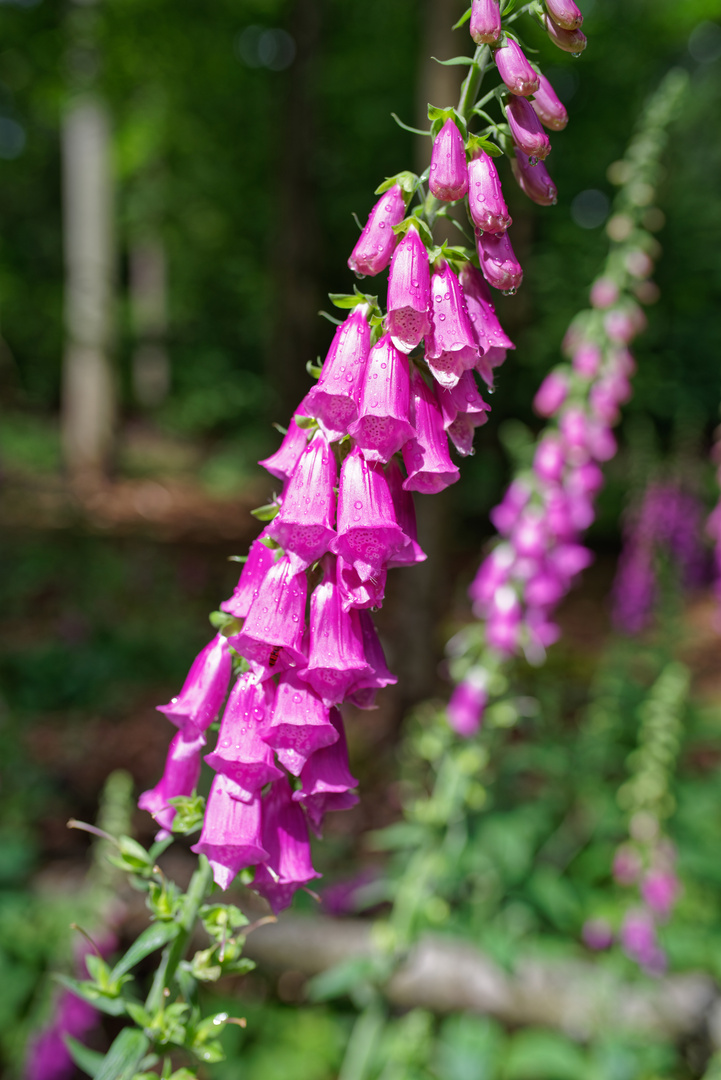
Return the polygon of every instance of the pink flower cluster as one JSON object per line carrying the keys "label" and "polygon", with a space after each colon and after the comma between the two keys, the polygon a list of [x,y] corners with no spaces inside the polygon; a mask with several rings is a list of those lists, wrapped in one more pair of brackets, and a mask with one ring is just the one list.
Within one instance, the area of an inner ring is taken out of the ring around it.
{"label": "pink flower cluster", "polygon": [[[721,611],[721,499],[707,519],[706,531],[714,543],[713,567],[714,591],[718,607]],[[717,429],[712,453],[714,461],[717,467],[716,475],[717,485],[721,490],[721,429]],[[721,615],[717,615],[716,619],[718,627],[721,627]]]}

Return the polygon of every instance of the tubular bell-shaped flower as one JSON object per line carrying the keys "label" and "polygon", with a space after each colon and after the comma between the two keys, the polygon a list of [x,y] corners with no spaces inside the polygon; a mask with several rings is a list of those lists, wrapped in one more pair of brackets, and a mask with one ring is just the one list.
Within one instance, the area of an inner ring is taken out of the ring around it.
{"label": "tubular bell-shaped flower", "polygon": [[365,225],[348,261],[349,268],[359,275],[374,276],[387,267],[398,241],[393,229],[403,219],[405,212],[405,202],[399,184],[394,184],[388,191],[384,192],[372,209]]}
{"label": "tubular bell-shaped flower", "polygon": [[190,849],[197,854],[205,854],[210,863],[215,881],[221,889],[227,889],[240,870],[268,859],[269,854],[261,840],[261,802],[259,794],[249,801],[244,801],[235,782],[219,772],[213,781],[208,798],[200,840]]}
{"label": "tubular bell-shaped flower", "polygon": [[462,681],[455,687],[447,708],[448,722],[458,735],[467,738],[478,732],[488,699],[488,695],[486,687],[487,675],[482,669],[471,669]]}
{"label": "tubular bell-shaped flower", "polygon": [[517,146],[529,157],[531,164],[535,164],[540,160],[546,159],[551,150],[550,141],[530,103],[525,98],[513,97],[508,100],[505,111],[513,139]]}
{"label": "tubular bell-shaped flower", "polygon": [[557,131],[563,130],[567,126],[568,116],[567,110],[556,94],[549,80],[541,73],[539,77],[540,85],[531,102],[532,108],[544,126],[549,129]]}
{"label": "tubular bell-shaped flower", "polygon": [[482,399],[471,371],[465,371],[456,386],[451,389],[440,388],[438,397],[443,417],[444,427],[458,452],[463,456],[467,456],[471,453],[475,428],[486,423],[490,406]]}
{"label": "tubular bell-shaped flower", "polygon": [[409,369],[407,356],[395,347],[389,334],[385,334],[371,350],[365,370],[360,396],[358,419],[350,425],[348,432],[362,450],[365,458],[370,461],[387,462],[415,432],[408,420],[409,400]]}
{"label": "tubular bell-shaped flower", "polygon": [[261,737],[260,733],[269,720],[275,696],[275,686],[270,679],[258,684],[249,672],[239,677],[229,697],[223,716],[215,750],[204,757],[206,761],[216,772],[223,773],[234,781],[242,791],[244,801],[251,799],[256,791],[282,774],[275,764],[272,751]]}
{"label": "tubular bell-shaped flower", "polygon": [[445,122],[435,138],[433,144],[429,178],[429,189],[434,196],[443,201],[455,201],[462,198],[468,191],[468,172],[463,139],[454,121],[450,117]]}
{"label": "tubular bell-shaped flower", "polygon": [[267,744],[277,751],[290,750],[299,755],[301,766],[310,755],[322,747],[332,744],[339,736],[329,720],[329,708],[305,679],[305,673],[286,672],[280,677],[272,715],[270,721],[263,730],[262,737]]}
{"label": "tubular bell-shaped flower", "polygon": [[513,95],[526,97],[535,93],[539,87],[539,77],[525,56],[519,45],[511,37],[507,37],[502,45],[494,51],[494,59],[502,80]]}
{"label": "tubular bell-shaped flower", "polygon": [[445,263],[434,271],[431,284],[432,300],[431,329],[426,339],[425,358],[434,377],[441,386],[450,388],[456,385],[463,371],[473,366],[478,360],[479,350],[467,312],[462,289],[449,264]]}
{"label": "tubular bell-shaped flower", "polygon": [[264,896],[276,914],[289,905],[296,890],[311,880],[321,876],[312,867],[308,830],[302,810],[293,800],[288,780],[284,778],[275,782],[263,799],[263,842],[268,851],[267,859],[256,871],[253,887]]}
{"label": "tubular bell-shaped flower", "polygon": [[581,11],[573,0],[545,0],[545,5],[550,16],[557,25],[569,31],[577,30],[583,24],[583,17]]}
{"label": "tubular bell-shaped flower", "polygon": [[346,457],[341,469],[338,503],[337,539],[332,544],[333,552],[354,565],[363,581],[383,568],[389,557],[406,545],[406,538],[396,520],[395,511],[385,475],[381,466],[364,460],[361,451],[356,448]]}
{"label": "tubular bell-shaped flower", "polygon": [[162,777],[155,787],[141,794],[138,801],[139,808],[150,813],[161,828],[155,839],[162,839],[168,836],[176,813],[175,808],[169,804],[168,799],[183,796],[190,796],[197,785],[201,766],[201,752],[205,742],[205,736],[201,733],[179,731],[171,742],[166,759],[166,764]]}
{"label": "tubular bell-shaped flower", "polygon": [[306,414],[317,419],[332,442],[344,436],[358,414],[357,404],[359,387],[363,376],[370,348],[370,329],[367,318],[368,305],[362,304],[356,307],[336,331],[332,344],[325,359],[318,382],[305,397],[303,406]]}
{"label": "tubular bell-shaped flower", "polygon": [[324,558],[324,580],[314,591],[311,597],[309,625],[309,657],[307,666],[301,675],[328,707],[342,702],[353,684],[370,671],[364,655],[362,634],[357,610],[344,608],[342,592],[338,585],[338,570],[336,557],[329,555]]}
{"label": "tubular bell-shaped flower", "polygon": [[543,23],[550,39],[557,47],[578,56],[587,47],[587,38],[580,29],[568,30],[559,25],[547,15],[543,15]]}
{"label": "tubular bell-shaped flower", "polygon": [[396,683],[398,679],[388,670],[383,649],[381,644],[371,615],[366,611],[360,611],[359,616],[363,639],[365,656],[371,670],[369,674],[361,676],[348,699],[360,709],[375,709],[375,698],[377,690]]}
{"label": "tubular bell-shaped flower", "polygon": [[392,556],[387,564],[388,568],[411,565],[424,561],[428,558],[419,545],[417,537],[417,526],[413,496],[410,491],[404,490],[403,485],[404,478],[401,468],[394,458],[389,464],[386,472],[389,488],[396,514],[397,521],[406,538],[405,546]]}
{"label": "tubular bell-shaped flower", "polygon": [[292,800],[304,806],[314,827],[318,827],[324,813],[328,796],[342,795],[358,785],[358,780],[350,774],[347,744],[341,714],[337,708],[332,708],[330,715],[330,719],[338,733],[338,740],[330,746],[316,751],[307,761],[301,772],[301,788],[293,793]]}
{"label": "tubular bell-shaped flower", "polygon": [[481,270],[488,283],[494,287],[505,292],[515,292],[520,286],[523,276],[523,271],[516,257],[507,232],[495,234],[485,233],[475,229],[476,241]]}
{"label": "tubular bell-shaped flower", "polygon": [[539,162],[533,167],[529,158],[519,147],[515,147],[514,159],[511,160],[511,168],[514,176],[520,188],[530,199],[539,205],[546,206],[555,205],[557,201],[557,189],[544,164]]}
{"label": "tubular bell-shaped flower", "polygon": [[484,355],[479,358],[476,368],[488,384],[492,386],[493,382],[491,368],[497,366],[505,357],[506,350],[516,348],[505,333],[496,315],[488,286],[482,275],[470,262],[466,262],[461,269],[459,278],[464,294],[467,312],[476,342]]}
{"label": "tubular bell-shaped flower", "polygon": [[231,597],[219,605],[221,610],[243,620],[247,615],[251,604],[257,593],[261,583],[268,571],[275,561],[275,553],[263,542],[262,537],[268,534],[264,531],[261,536],[252,542],[247,559],[241,572],[238,583]]}
{"label": "tubular bell-shaped flower", "polygon": [[297,570],[304,570],[324,554],[334,536],[335,498],[333,490],[337,480],[337,471],[335,457],[324,434],[317,432],[300,457],[284,493],[281,509],[265,530],[286,552],[292,566]]}
{"label": "tubular bell-shaped flower", "polygon": [[468,166],[469,188],[469,212],[474,225],[487,232],[498,232],[506,230],[512,222],[505,201],[497,169],[491,157],[483,151],[478,151]]}
{"label": "tubular bell-shaped flower", "polygon": [[204,731],[215,719],[226,695],[231,672],[231,660],[227,639],[219,633],[198,655],[193,662],[180,694],[165,705],[156,708],[191,737],[195,733]]}
{"label": "tubular bell-shaped flower", "polygon": [[297,425],[294,419],[291,419],[287,432],[284,437],[278,450],[272,456],[257,462],[273,475],[285,482],[289,480],[299,458],[306,447],[308,440],[308,432]]}
{"label": "tubular bell-shaped flower", "polygon": [[394,345],[403,352],[410,353],[419,343],[430,328],[430,273],[427,250],[415,227],[410,227],[396,249],[392,259],[389,274],[387,298],[387,326]]}
{"label": "tubular bell-shaped flower", "polygon": [[500,0],[472,0],[469,29],[472,39],[478,44],[490,44],[496,42],[500,36],[502,27],[500,9]]}
{"label": "tubular bell-shaped flower", "polygon": [[405,491],[419,491],[425,493],[436,493],[460,479],[460,472],[453,464],[449,455],[447,438],[443,425],[442,413],[435,394],[415,368],[411,377],[412,408],[416,437],[403,447],[403,460],[409,475],[402,485]]}
{"label": "tubular bell-shaped flower", "polygon": [[307,591],[307,579],[304,572],[296,572],[287,556],[272,566],[260,586],[241,631],[231,638],[232,645],[242,656],[260,666],[263,679],[284,671],[288,668],[306,664],[307,657],[302,645]]}
{"label": "tubular bell-shaped flower", "polygon": [[[372,570],[370,577],[361,577],[354,565],[339,556],[338,561],[338,587],[341,594],[343,607],[346,611],[352,608],[380,607],[383,602],[387,577],[387,569]],[[387,566],[395,565],[392,561]]]}

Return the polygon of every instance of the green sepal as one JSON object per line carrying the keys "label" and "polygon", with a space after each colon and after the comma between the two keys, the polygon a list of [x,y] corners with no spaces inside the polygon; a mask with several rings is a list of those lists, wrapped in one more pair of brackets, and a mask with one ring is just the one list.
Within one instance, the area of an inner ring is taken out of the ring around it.
{"label": "green sepal", "polygon": [[336,326],[341,325],[342,321],[324,310],[319,310],[318,315],[324,318],[332,324]]}
{"label": "green sepal", "polygon": [[318,362],[314,365],[312,361],[308,361],[306,364],[306,371],[312,378],[317,379],[319,378],[322,372],[322,367],[320,363],[320,358],[318,358]]}
{"label": "green sepal", "polygon": [[185,970],[198,982],[213,982],[218,980],[224,972],[217,956],[217,947],[214,945],[206,949],[197,951],[190,961],[184,963]]}
{"label": "green sepal", "polygon": [[403,193],[404,199],[406,206],[417,189],[419,179],[417,175],[407,170],[405,170],[392,177],[386,178],[382,184],[375,191],[376,196],[382,194],[398,183]]}
{"label": "green sepal", "polygon": [[168,799],[168,803],[175,808],[176,812],[172,825],[172,832],[182,834],[188,834],[198,830],[202,826],[205,809],[205,798],[197,793],[191,796],[179,796]]}
{"label": "green sepal", "polygon": [[378,297],[364,294],[354,285],[354,294],[338,294],[334,293],[328,294],[329,298],[334,305],[341,309],[352,309],[362,304],[366,304],[373,308],[378,306]]}
{"label": "green sepal", "polygon": [[165,1045],[169,1043],[180,1046],[184,1046],[186,1039],[186,1026],[185,1019],[191,1007],[185,1002],[176,1002],[162,1007],[153,1015],[141,1003],[129,1003],[128,1008],[128,1013],[138,1026],[145,1029],[156,1044]]}
{"label": "green sepal", "polygon": [[111,995],[101,992],[94,983],[83,981],[57,973],[54,978],[74,994],[93,1005],[98,1010],[112,1016],[120,1016],[125,1014],[129,1004],[128,1000],[118,995]]}
{"label": "green sepal", "polygon": [[172,837],[167,837],[163,839],[155,841],[149,850],[149,856],[152,862],[154,867],[158,858],[172,845],[173,841]]}
{"label": "green sepal", "polygon": [[294,421],[299,428],[306,430],[317,428],[318,424],[316,418],[303,416],[295,413],[294,417]]}
{"label": "green sepal", "polygon": [[433,238],[430,229],[421,216],[423,212],[423,207],[416,207],[411,215],[392,228],[394,233],[401,238],[405,236],[410,227],[415,227],[419,233],[423,241],[426,246],[433,246]]}
{"label": "green sepal", "polygon": [[276,517],[280,510],[280,505],[274,502],[261,506],[250,511],[253,516],[260,521],[267,522],[272,520]]}
{"label": "green sepal", "polygon": [[447,120],[452,119],[458,128],[464,140],[467,138],[467,125],[465,120],[458,112],[455,108],[442,109],[428,103],[428,117],[432,122],[431,129],[431,133],[434,139]]}
{"label": "green sepal", "polygon": [[129,971],[143,959],[175,938],[180,930],[179,923],[167,921],[158,921],[147,927],[133,943],[124,955],[113,968],[110,974],[111,979],[118,979]]}
{"label": "green sepal", "polygon": [[273,538],[269,537],[259,537],[260,542],[270,550],[279,550],[280,546]]}
{"label": "green sepal", "polygon": [[222,632],[237,633],[239,628],[238,620],[234,616],[222,611],[218,610],[210,613],[209,618],[212,627],[216,630]]}
{"label": "green sepal", "polygon": [[140,874],[152,872],[154,862],[145,848],[132,838],[122,835],[118,840],[118,853],[108,854],[107,859],[115,866],[127,872]]}
{"label": "green sepal", "polygon": [[463,65],[472,66],[477,66],[475,61],[472,57],[466,56],[458,56],[445,60],[441,60],[434,56],[430,58],[442,66],[459,66]]}
{"label": "green sepal", "polygon": [[249,921],[240,909],[233,905],[219,904],[217,905],[203,905],[199,910],[199,916],[208,935],[216,941],[221,942],[231,936],[238,930],[247,925]]}
{"label": "green sepal", "polygon": [[248,556],[230,555],[232,556],[228,556],[228,561],[244,564],[248,560]]}
{"label": "green sepal", "polygon": [[95,1080],[131,1080],[140,1066],[150,1046],[149,1040],[143,1031],[133,1028],[125,1028],[118,1034],[107,1053],[102,1066],[95,1074]]}
{"label": "green sepal", "polygon": [[202,1061],[210,1064],[224,1060],[225,1055],[221,1045],[217,1038],[225,1028],[228,1018],[227,1013],[219,1013],[199,1022],[188,1032],[188,1048]]}
{"label": "green sepal", "polygon": [[411,133],[422,136],[430,136],[432,131],[419,129],[406,124],[400,119],[396,113],[391,113],[392,117],[399,127]]}
{"label": "green sepal", "polygon": [[456,23],[452,28],[454,30],[462,27],[465,23],[469,21],[472,11],[473,10],[469,7],[460,19]]}
{"label": "green sepal", "polygon": [[503,151],[486,136],[470,135],[466,144],[466,151],[471,159],[477,151],[483,151],[492,157],[496,157],[503,156]]}
{"label": "green sepal", "polygon": [[63,1035],[63,1040],[68,1051],[74,1063],[84,1072],[94,1079],[105,1059],[105,1054],[93,1050],[87,1047],[71,1036],[67,1035]]}

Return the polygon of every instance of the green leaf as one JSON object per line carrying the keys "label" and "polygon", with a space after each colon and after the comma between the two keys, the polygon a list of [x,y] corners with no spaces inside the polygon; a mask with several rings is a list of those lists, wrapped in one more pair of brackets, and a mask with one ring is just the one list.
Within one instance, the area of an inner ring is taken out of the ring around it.
{"label": "green leaf", "polygon": [[341,309],[350,309],[355,307],[363,301],[353,294],[338,294],[332,293],[328,295],[333,305]]}
{"label": "green leaf", "polygon": [[127,973],[141,960],[174,939],[180,930],[179,924],[175,922],[164,921],[153,923],[143,931],[113,968],[110,977],[114,980]]}
{"label": "green leaf", "polygon": [[236,931],[247,925],[249,921],[240,909],[231,904],[218,904],[216,905],[203,905],[199,911],[199,915],[206,931],[212,938],[219,942],[232,935]]}
{"label": "green leaf", "polygon": [[317,379],[319,378],[322,372],[322,366],[319,364],[321,363],[313,364],[311,360],[306,363],[306,371],[312,378]]}
{"label": "green leaf", "polygon": [[236,633],[239,626],[238,621],[234,616],[222,611],[214,611],[209,614],[209,620],[213,628],[221,632],[232,627]]}
{"label": "green leaf", "polygon": [[125,1014],[129,1002],[124,998],[118,995],[114,996],[102,993],[93,983],[84,982],[65,975],[57,974],[55,979],[77,996],[87,1001],[100,1011],[113,1016],[119,1016]]}
{"label": "green leaf", "polygon": [[102,1066],[95,1075],[95,1080],[131,1080],[141,1063],[150,1045],[148,1038],[143,1032],[135,1028],[126,1028],[119,1033],[109,1050]]}
{"label": "green leaf", "polygon": [[578,1046],[569,1039],[559,1034],[540,1029],[527,1029],[520,1032],[511,1039],[505,1061],[504,1080],[576,1080],[589,1074],[588,1062],[586,1056]]}
{"label": "green leaf", "polygon": [[465,24],[470,18],[472,9],[468,8],[466,11],[452,28],[454,30],[459,28]]}
{"label": "green leaf", "polygon": [[407,205],[410,196],[414,194],[419,182],[419,178],[415,173],[405,170],[400,173],[388,178],[376,189],[375,194],[379,195],[388,190],[396,184],[398,184],[406,197],[405,200]]}
{"label": "green leaf", "polygon": [[200,795],[196,794],[192,796],[179,796],[168,799],[169,804],[176,809],[176,814],[171,828],[174,833],[186,834],[194,832],[202,826],[205,810],[205,799]]}
{"label": "green leaf", "polygon": [[479,150],[483,151],[490,156],[495,157],[502,156],[503,151],[486,136],[470,135],[466,144],[466,150],[472,157]]}
{"label": "green leaf", "polygon": [[80,1069],[91,1077],[95,1077],[106,1056],[96,1051],[92,1050],[69,1035],[64,1035],[63,1040],[73,1061]]}
{"label": "green leaf", "polygon": [[245,564],[248,560],[248,556],[230,555],[232,556],[228,556],[228,561],[231,561],[237,563]]}
{"label": "green leaf", "polygon": [[477,66],[476,63],[472,57],[464,56],[459,56],[451,58],[447,60],[440,60],[434,56],[430,58],[442,66],[459,66],[463,65],[472,66]]}
{"label": "green leaf", "polygon": [[312,978],[308,984],[308,993],[311,1000],[315,1002],[324,1001],[349,994],[361,985],[374,982],[384,969],[384,957],[365,957],[357,957],[339,964]]}
{"label": "green leaf", "polygon": [[270,521],[274,519],[280,511],[280,507],[278,503],[270,503],[250,511],[253,516],[257,519],[264,522]]}
{"label": "green leaf", "polygon": [[317,427],[317,420],[313,417],[307,417],[297,414],[294,415],[294,420],[297,426],[302,429],[309,429]]}
{"label": "green leaf", "polygon": [[402,129],[414,134],[425,136],[431,136],[431,130],[422,130],[405,124],[395,113],[391,113],[391,115],[394,120]]}

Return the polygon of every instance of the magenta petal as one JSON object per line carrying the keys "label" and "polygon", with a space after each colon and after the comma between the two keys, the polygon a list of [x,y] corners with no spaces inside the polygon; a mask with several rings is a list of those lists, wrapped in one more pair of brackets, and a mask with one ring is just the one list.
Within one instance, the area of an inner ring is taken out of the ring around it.
{"label": "magenta petal", "polygon": [[310,796],[323,794],[344,792],[358,785],[358,780],[350,774],[347,745],[344,727],[341,715],[337,708],[332,708],[330,718],[338,733],[338,740],[330,746],[316,751],[308,760],[301,773],[302,788],[293,794],[293,800],[302,803]]}
{"label": "magenta petal", "polygon": [[476,230],[476,243],[482,273],[490,285],[505,292],[514,292],[519,288],[523,277],[523,271],[516,257],[507,233],[489,234]]}
{"label": "magenta petal", "polygon": [[321,747],[335,742],[338,736],[328,717],[329,709],[304,678],[293,672],[286,672],[279,680],[274,709],[270,722],[263,731],[262,736],[265,742],[275,749],[291,749],[306,757]]}
{"label": "magenta petal", "polygon": [[358,305],[337,329],[330,349],[324,362],[318,382],[305,397],[303,407],[306,414],[317,419],[332,442],[342,438],[358,415],[358,395],[370,348],[370,328],[366,317],[368,305]]}
{"label": "magenta petal", "polygon": [[362,578],[367,578],[374,571],[381,570],[389,557],[403,547],[405,538],[395,518],[395,513],[386,478],[381,466],[365,461],[357,447],[346,457],[341,469],[338,508],[337,538],[332,545],[332,550],[348,562],[353,563]]}
{"label": "magenta petal", "polygon": [[[373,570],[370,577],[361,577],[354,565],[338,557],[338,586],[341,595],[343,608],[347,611],[352,608],[373,608],[382,606],[384,598],[387,575],[386,569]],[[387,566],[394,565],[392,557]]]}
{"label": "magenta petal", "polygon": [[317,432],[299,459],[284,493],[281,509],[265,530],[286,552],[295,570],[303,570],[316,561],[329,549],[329,545],[335,534],[333,523],[335,516],[335,496],[333,490],[337,480],[337,471],[335,457],[324,434]]}
{"label": "magenta petal", "polygon": [[222,774],[217,774],[210,789],[200,840],[190,849],[197,854],[205,854],[211,865],[215,882],[223,889],[227,889],[240,869],[256,864],[268,858],[268,852],[261,841],[261,796],[254,797],[250,802],[242,801],[240,792],[232,780]]}
{"label": "magenta petal", "polygon": [[409,366],[407,357],[393,345],[389,334],[385,334],[371,350],[365,371],[360,395],[359,416],[348,428],[348,433],[363,450],[367,461],[387,462],[415,432],[408,420],[409,402]]}
{"label": "magenta petal", "polygon": [[[219,605],[221,610],[243,620],[247,615],[251,604],[267,572],[275,561],[276,555],[274,551],[267,547],[259,536],[251,545],[247,560],[244,565],[237,585],[231,597]],[[265,530],[260,537],[266,535]]]}
{"label": "magenta petal", "polygon": [[388,563],[388,568],[412,565],[425,561],[427,557],[418,543],[416,516],[413,495],[403,487],[404,479],[402,471],[398,463],[395,459],[389,463],[386,472],[388,484],[396,514],[396,519],[406,538],[406,542],[403,548],[391,557]]}
{"label": "magenta petal", "polygon": [[427,250],[416,229],[411,227],[396,249],[390,266],[387,297],[387,325],[394,345],[403,352],[408,353],[417,346],[430,327],[430,274]]}
{"label": "magenta petal", "polygon": [[539,77],[528,61],[519,45],[511,38],[507,37],[503,45],[495,50],[494,57],[501,78],[513,95],[518,95],[526,97],[535,93],[539,87]]}
{"label": "magenta petal", "polygon": [[515,157],[511,161],[511,166],[515,179],[527,197],[539,205],[546,206],[555,205],[557,201],[557,189],[544,164],[539,162],[533,167],[529,158],[519,147],[515,147]]}
{"label": "magenta petal", "polygon": [[454,121],[450,117],[445,122],[435,138],[433,144],[429,178],[429,189],[434,196],[443,201],[455,201],[462,198],[468,191],[468,172],[463,139]]}
{"label": "magenta petal", "polygon": [[576,56],[580,54],[587,46],[587,38],[580,29],[568,30],[559,25],[550,16],[546,15],[543,18],[543,24],[552,42],[559,48]]}
{"label": "magenta petal", "polygon": [[436,493],[460,479],[460,474],[449,457],[447,438],[443,426],[441,410],[435,395],[425,382],[419,372],[414,370],[411,382],[414,424],[417,432],[416,438],[403,447],[403,458],[408,474],[403,486],[406,491],[415,490],[426,493]]}
{"label": "magenta petal", "polygon": [[226,638],[219,633],[198,655],[194,660],[180,694],[167,705],[156,708],[179,727],[204,731],[215,719],[226,695],[231,673],[231,659]]}
{"label": "magenta petal", "polygon": [[308,432],[297,425],[294,419],[291,419],[287,432],[282,441],[280,448],[271,456],[257,462],[273,475],[285,482],[289,479],[301,454],[307,445],[308,439]]}
{"label": "magenta petal", "polygon": [[532,107],[544,126],[549,129],[559,131],[564,129],[568,122],[568,115],[567,111],[555,92],[550,82],[544,75],[539,74],[540,85],[531,102]]}
{"label": "magenta petal", "polygon": [[206,742],[203,734],[179,731],[172,740],[167,754],[165,768],[161,779],[155,787],[142,793],[138,800],[139,808],[150,813],[161,827],[161,831],[170,832],[176,811],[167,801],[171,798],[191,795],[197,784],[201,766],[201,751]]}
{"label": "magenta petal", "polygon": [[303,804],[310,824],[316,836],[322,838],[322,826],[324,817],[329,812],[351,809],[359,803],[359,796],[352,791],[334,793],[320,794],[308,797]]}
{"label": "magenta petal", "polygon": [[485,673],[477,669],[472,669],[466,678],[455,687],[450,699],[447,710],[448,722],[455,732],[466,739],[476,733],[480,726],[484,710],[488,700],[488,696],[485,686]]}
{"label": "magenta petal", "polygon": [[506,230],[512,222],[503,195],[501,184],[496,167],[491,157],[481,150],[468,166],[469,184],[469,211],[474,225],[488,232],[497,232]]}
{"label": "magenta petal", "polygon": [[[464,294],[468,315],[476,341],[480,349],[488,353],[493,349],[503,350],[516,348],[504,331],[496,315],[489,288],[481,273],[468,261],[462,267],[459,278]],[[495,359],[487,355],[484,359]]]}
{"label": "magenta petal", "polygon": [[360,611],[359,616],[363,639],[365,656],[371,670],[370,674],[359,679],[348,699],[360,709],[375,709],[375,694],[377,690],[396,683],[397,679],[389,670],[386,664],[385,655],[371,616],[367,611]]}
{"label": "magenta petal", "polygon": [[506,115],[514,142],[530,158],[536,161],[544,160],[551,151],[550,141],[530,103],[523,97],[512,97],[506,107]]}
{"label": "magenta petal", "polygon": [[286,556],[272,566],[260,586],[241,631],[230,639],[232,645],[242,656],[261,665],[264,679],[292,667],[305,664],[307,658],[303,648],[303,638],[307,589],[306,573],[296,573]]}
{"label": "magenta petal", "polygon": [[293,800],[288,780],[284,778],[275,782],[263,800],[263,841],[269,852],[268,861],[256,870],[253,887],[264,896],[276,913],[289,905],[297,888],[320,876],[312,867],[308,830],[303,812]]}
{"label": "magenta petal", "polygon": [[457,383],[463,370],[472,367],[478,359],[479,350],[467,312],[462,289],[453,271],[446,263],[441,269],[434,272],[431,283],[432,299],[432,326],[426,340],[425,358],[435,378],[442,386],[451,387]]}
{"label": "magenta petal", "polygon": [[500,0],[472,0],[469,29],[472,39],[478,44],[489,44],[497,41],[501,34],[502,25],[500,10]]}
{"label": "magenta petal", "polygon": [[269,720],[275,696],[275,685],[269,680],[257,684],[249,673],[239,677],[229,697],[223,716],[215,750],[204,758],[215,771],[230,777],[250,798],[255,791],[283,774],[275,765],[273,752],[260,736],[260,731]]}
{"label": "magenta petal", "polygon": [[357,611],[344,609],[342,593],[337,582],[338,570],[335,559],[330,556],[326,559],[325,578],[311,595],[309,627],[310,635],[309,660],[302,676],[328,707],[343,701],[350,687],[371,671],[364,655],[362,632]]}
{"label": "magenta petal", "polygon": [[348,261],[349,268],[359,275],[373,276],[385,269],[398,242],[393,227],[401,222],[405,214],[405,203],[400,186],[396,184],[385,192],[374,206]]}

